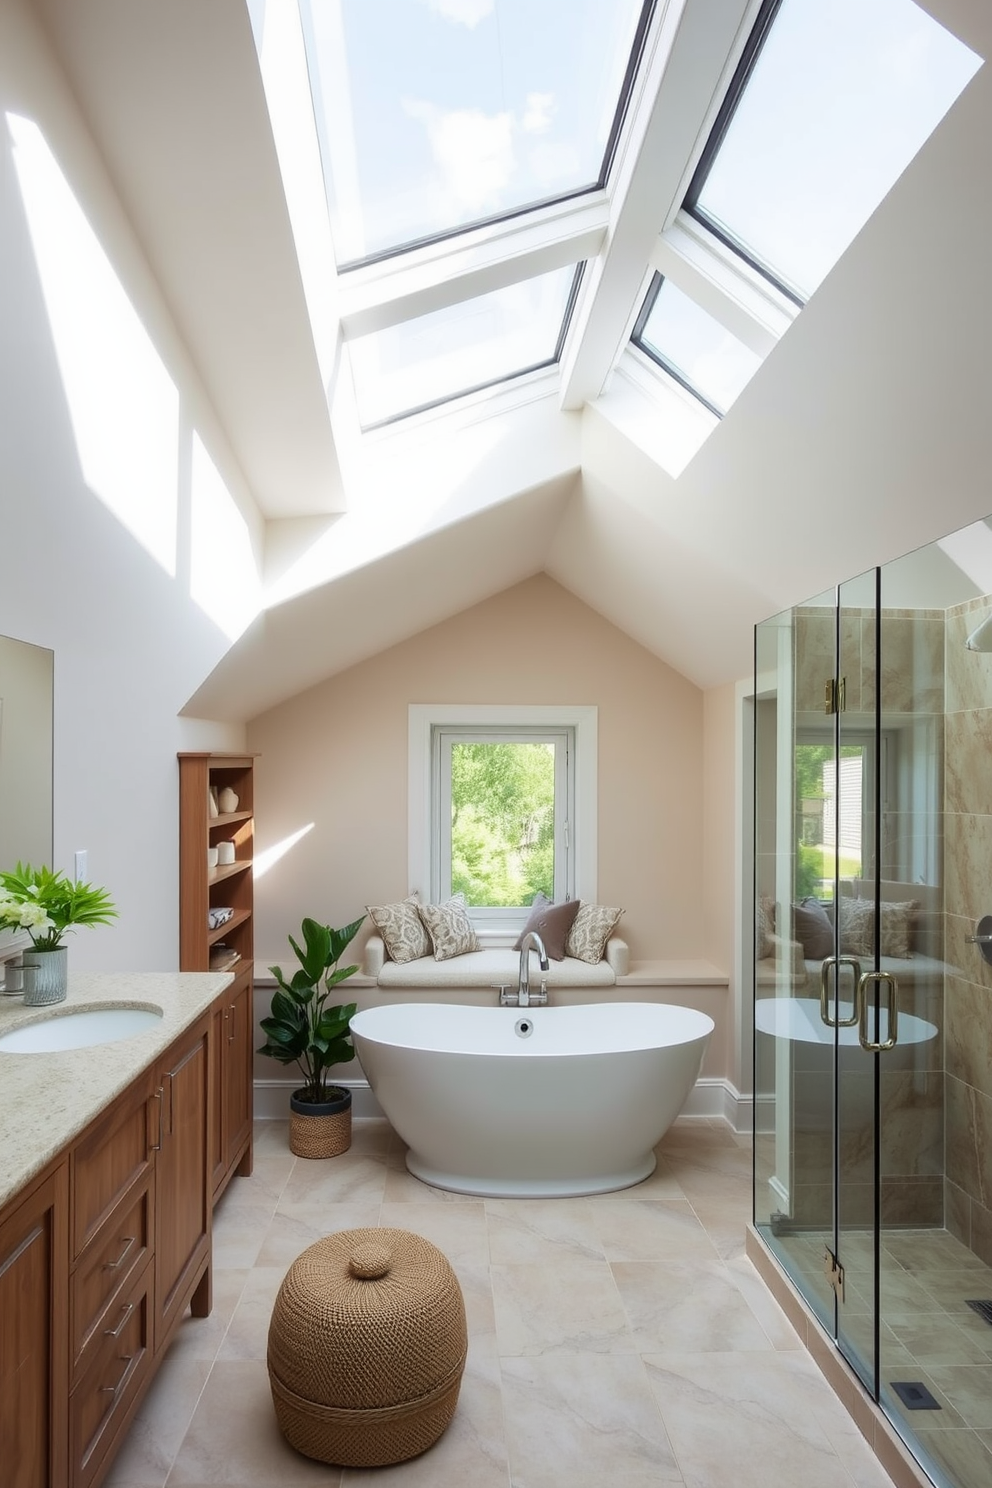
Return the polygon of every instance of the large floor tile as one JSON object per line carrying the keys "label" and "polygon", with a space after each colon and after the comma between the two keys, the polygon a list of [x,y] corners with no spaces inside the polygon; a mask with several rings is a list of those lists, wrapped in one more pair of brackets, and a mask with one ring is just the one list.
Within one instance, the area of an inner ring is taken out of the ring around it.
{"label": "large floor tile", "polygon": [[768,1350],[773,1346],[724,1264],[715,1259],[692,1263],[671,1264],[639,1262],[614,1262],[613,1271],[629,1324],[634,1346],[641,1354],[682,1350],[693,1353]]}
{"label": "large floor tile", "polygon": [[226,1488],[294,1488],[298,1485],[320,1484],[322,1488],[338,1488],[341,1471],[303,1457],[286,1443],[277,1426],[265,1364],[255,1361],[227,1360],[214,1363],[190,1426],[166,1482],[168,1488],[199,1488],[203,1485],[222,1485]]}
{"label": "large floor tile", "polygon": [[609,1264],[566,1257],[557,1266],[537,1265],[492,1266],[492,1281],[500,1355],[540,1355],[548,1353],[631,1353],[635,1347]]}
{"label": "large floor tile", "polygon": [[589,1210],[593,1227],[600,1240],[605,1257],[611,1261],[645,1261],[674,1262],[685,1259],[717,1259],[717,1252],[695,1213],[686,1201],[644,1200],[640,1201],[606,1197]]}
{"label": "large floor tile", "polygon": [[583,1199],[515,1200],[486,1199],[485,1208],[488,1225],[492,1263],[500,1265],[556,1264],[563,1258],[603,1261],[605,1251],[597,1233],[596,1206]]}
{"label": "large floor tile", "polygon": [[456,1269],[460,1265],[489,1265],[489,1239],[484,1202],[477,1200],[469,1203],[446,1205],[430,1202],[412,1203],[384,1202],[381,1207],[380,1222],[384,1227],[407,1230],[428,1240],[442,1252]]}
{"label": "large floor tile", "polygon": [[636,1356],[607,1356],[582,1354],[557,1357],[503,1359],[502,1366],[508,1444],[513,1488],[600,1488],[607,1483],[628,1488],[651,1488],[664,1483],[681,1484],[681,1476],[641,1361]]}
{"label": "large floor tile", "polygon": [[170,1352],[160,1368],[152,1389],[146,1397],[131,1425],[124,1443],[105,1481],[108,1488],[163,1488],[187,1432],[211,1369],[211,1361]]}
{"label": "large floor tile", "polygon": [[381,1205],[377,1202],[347,1204],[316,1201],[293,1203],[284,1201],[273,1216],[259,1249],[256,1264],[264,1267],[281,1266],[286,1270],[304,1250],[333,1233],[343,1230],[375,1227],[379,1224]]}

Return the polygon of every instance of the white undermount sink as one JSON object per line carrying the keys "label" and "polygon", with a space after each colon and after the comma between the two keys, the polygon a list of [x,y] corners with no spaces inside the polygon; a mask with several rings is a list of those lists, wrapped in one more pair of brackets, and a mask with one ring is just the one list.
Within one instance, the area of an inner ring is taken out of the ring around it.
{"label": "white undermount sink", "polygon": [[136,1007],[102,1007],[70,1012],[55,1012],[48,1016],[17,1027],[0,1036],[0,1053],[48,1053],[89,1047],[110,1043],[148,1031],[156,1026],[163,1016],[163,1009],[147,1004]]}

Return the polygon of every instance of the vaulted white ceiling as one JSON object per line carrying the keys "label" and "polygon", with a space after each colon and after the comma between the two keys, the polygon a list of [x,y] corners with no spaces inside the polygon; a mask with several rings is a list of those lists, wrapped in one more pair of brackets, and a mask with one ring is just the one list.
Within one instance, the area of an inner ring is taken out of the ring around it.
{"label": "vaulted white ceiling", "polygon": [[[719,425],[678,390],[648,390],[620,354],[651,269],[668,251],[663,240],[755,9],[747,0],[689,0],[666,8],[673,49],[641,104],[617,196],[572,210],[565,229],[592,256],[577,325],[560,369],[390,430],[362,437],[333,416],[336,328],[314,328],[314,270],[298,253],[245,0],[36,0],[57,54],[266,524],[267,606],[189,703],[190,713],[242,719],[534,573],[544,571],[703,688],[734,680],[750,670],[752,624],[766,615],[991,512],[992,302],[987,281],[992,221],[992,72],[982,68]],[[984,58],[992,53],[992,14],[984,0],[933,0],[925,7]],[[358,280],[344,304],[325,295],[325,314],[364,314]],[[397,296],[418,292],[409,264],[396,277]],[[267,5],[253,1],[257,29]]]}

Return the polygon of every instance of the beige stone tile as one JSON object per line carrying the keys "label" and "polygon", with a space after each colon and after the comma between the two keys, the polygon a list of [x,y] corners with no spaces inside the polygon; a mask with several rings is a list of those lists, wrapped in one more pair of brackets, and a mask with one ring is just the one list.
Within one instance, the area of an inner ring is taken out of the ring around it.
{"label": "beige stone tile", "polygon": [[280,1210],[307,1204],[348,1204],[381,1202],[384,1194],[387,1170],[385,1153],[369,1154],[349,1151],[334,1158],[318,1160],[298,1160],[279,1201]]}
{"label": "beige stone tile", "polygon": [[421,1181],[407,1170],[403,1156],[395,1151],[390,1151],[387,1164],[383,1196],[385,1202],[394,1204],[457,1203],[479,1203],[478,1196],[436,1188]]}
{"label": "beige stone tile", "polygon": [[565,1257],[556,1265],[534,1265],[492,1266],[492,1282],[500,1356],[570,1353],[626,1353],[636,1351],[609,1264]]}
{"label": "beige stone tile", "polygon": [[750,1261],[745,1256],[724,1263],[727,1271],[757,1320],[770,1343],[778,1350],[789,1350],[802,1348],[802,1342],[785,1313],[772,1296]]}
{"label": "beige stone tile", "polygon": [[215,1211],[213,1226],[213,1263],[215,1274],[228,1269],[240,1270],[252,1267],[255,1263],[271,1222],[274,1211],[273,1205],[227,1204],[226,1197]]}
{"label": "beige stone tile", "polygon": [[992,1429],[992,1364],[976,1365],[961,1364],[954,1366],[931,1367],[927,1372],[942,1395],[950,1400],[966,1425],[983,1430]]}
{"label": "beige stone tile", "polygon": [[645,1357],[648,1375],[687,1488],[764,1488],[771,1482],[813,1488],[838,1488],[847,1481],[846,1472],[814,1410],[828,1388],[806,1353],[785,1355],[771,1352],[750,1354],[744,1362],[737,1354],[666,1354]]}
{"label": "beige stone tile", "polygon": [[461,1264],[483,1266],[489,1264],[489,1237],[483,1200],[476,1200],[465,1204],[445,1205],[434,1203],[385,1203],[381,1206],[380,1223],[385,1227],[404,1229],[421,1236],[437,1247],[456,1268]]}
{"label": "beige stone tile", "polygon": [[111,1488],[162,1488],[185,1436],[211,1368],[211,1360],[183,1357],[170,1350],[133,1421],[105,1482]]}
{"label": "beige stone tile", "polygon": [[220,1203],[237,1204],[244,1195],[247,1201],[256,1204],[264,1201],[276,1203],[296,1165],[297,1160],[290,1152],[278,1153],[269,1151],[255,1154],[252,1174],[248,1179],[234,1175]]}
{"label": "beige stone tile", "polygon": [[685,1194],[679,1181],[661,1150],[656,1148],[656,1166],[654,1172],[638,1184],[622,1191],[625,1197],[634,1200],[656,1200],[679,1201],[685,1199]]}
{"label": "beige stone tile", "polygon": [[[989,1364],[989,1353],[962,1328],[952,1315],[905,1316],[886,1314],[886,1323],[899,1343],[926,1368],[963,1364]],[[991,1338],[992,1330],[983,1324]]]}
{"label": "beige stone tile", "polygon": [[459,1262],[453,1266],[462,1291],[467,1324],[470,1339],[485,1333],[495,1335],[496,1325],[490,1266],[482,1266]]}
{"label": "beige stone tile", "polygon": [[[892,1480],[878,1460],[858,1426],[834,1392],[828,1387],[812,1407],[817,1423],[822,1427],[831,1446],[856,1488],[892,1488]],[[848,1484],[842,1479],[845,1488]]]}
{"label": "beige stone tile", "polygon": [[212,1285],[212,1310],[207,1318],[196,1318],[187,1313],[180,1322],[171,1342],[167,1356],[170,1361],[177,1358],[212,1362],[218,1353],[251,1271],[248,1267],[240,1270],[214,1270]]}
{"label": "beige stone tile", "polygon": [[746,1226],[750,1219],[750,1211],[742,1211],[738,1203],[719,1200],[697,1199],[692,1206],[710,1241],[720,1258],[726,1261],[743,1257],[746,1243]]}
{"label": "beige stone tile", "polygon": [[607,1483],[627,1488],[650,1488],[665,1482],[680,1484],[682,1479],[641,1361],[633,1356],[570,1355],[561,1357],[507,1358],[502,1361],[507,1437],[513,1483],[532,1488],[600,1488]]}
{"label": "beige stone tile", "polygon": [[377,1202],[359,1204],[310,1202],[297,1204],[283,1203],[272,1218],[257,1256],[256,1264],[264,1267],[281,1266],[286,1270],[298,1256],[311,1245],[331,1234],[343,1230],[376,1227],[380,1221],[381,1205]]}
{"label": "beige stone tile", "polygon": [[[908,1356],[905,1368],[900,1366],[898,1360],[890,1356],[884,1359],[880,1392],[896,1422],[902,1421],[910,1433],[925,1427],[940,1431],[961,1428],[968,1424],[949,1396],[938,1384],[935,1374],[921,1368],[918,1361]],[[893,1382],[921,1383],[934,1396],[940,1409],[927,1411],[909,1410],[891,1388]]]}
{"label": "beige stone tile", "polygon": [[772,1350],[771,1343],[725,1265],[717,1260],[694,1263],[668,1264],[641,1262],[615,1262],[612,1269],[629,1323],[635,1349],[643,1354],[679,1350],[691,1352],[741,1350]]}
{"label": "beige stone tile", "polygon": [[289,1118],[277,1120],[255,1120],[253,1130],[253,1151],[255,1159],[264,1154],[284,1154],[289,1152]]}
{"label": "beige stone tile", "polygon": [[976,1288],[976,1279],[985,1280],[984,1272],[969,1267],[956,1270],[948,1270],[941,1273],[929,1273],[921,1278],[921,1284],[928,1295],[932,1297],[941,1309],[950,1313],[962,1313],[973,1315],[967,1305],[967,1300],[992,1295]]}
{"label": "beige stone tile", "polygon": [[345,1468],[341,1480],[342,1488],[360,1488],[364,1485],[402,1484],[404,1488],[509,1488],[509,1473],[504,1432],[500,1373],[494,1338],[471,1339],[455,1414],[444,1434],[426,1453],[400,1464],[370,1469]]}
{"label": "beige stone tile", "polygon": [[610,1261],[677,1261],[685,1259],[715,1259],[717,1254],[709,1237],[689,1203],[685,1201],[628,1201],[620,1199],[605,1199],[598,1202],[592,1210],[593,1225],[601,1244],[602,1251]]}
{"label": "beige stone tile", "polygon": [[981,1433],[966,1428],[947,1431],[922,1430],[917,1433],[918,1441],[930,1462],[949,1476],[951,1480],[962,1488],[982,1488],[992,1481],[992,1441],[984,1441]]}
{"label": "beige stone tile", "polygon": [[556,1264],[561,1257],[599,1261],[604,1260],[604,1250],[597,1231],[597,1217],[601,1212],[602,1200],[510,1200],[486,1199],[485,1208],[489,1232],[491,1259],[494,1264]]}
{"label": "beige stone tile", "polygon": [[167,1480],[168,1488],[203,1488],[208,1485],[243,1488],[293,1488],[297,1485],[318,1484],[323,1488],[339,1488],[340,1470],[304,1457],[290,1448],[280,1433],[273,1408],[266,1366],[258,1361],[226,1360],[214,1363],[186,1435]]}
{"label": "beige stone tile", "polygon": [[285,1268],[256,1266],[250,1273],[222,1343],[218,1356],[222,1361],[235,1359],[265,1361],[269,1325],[276,1297],[285,1275]]}

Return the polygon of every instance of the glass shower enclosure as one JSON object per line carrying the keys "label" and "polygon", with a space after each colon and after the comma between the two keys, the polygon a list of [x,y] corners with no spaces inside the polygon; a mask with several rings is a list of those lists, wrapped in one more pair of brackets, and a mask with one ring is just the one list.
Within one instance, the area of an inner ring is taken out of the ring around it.
{"label": "glass shower enclosure", "polygon": [[756,627],[755,688],[755,1227],[809,1307],[932,1480],[943,1488],[987,1488],[992,1479],[992,800],[992,525],[979,522],[972,530],[859,576]]}

